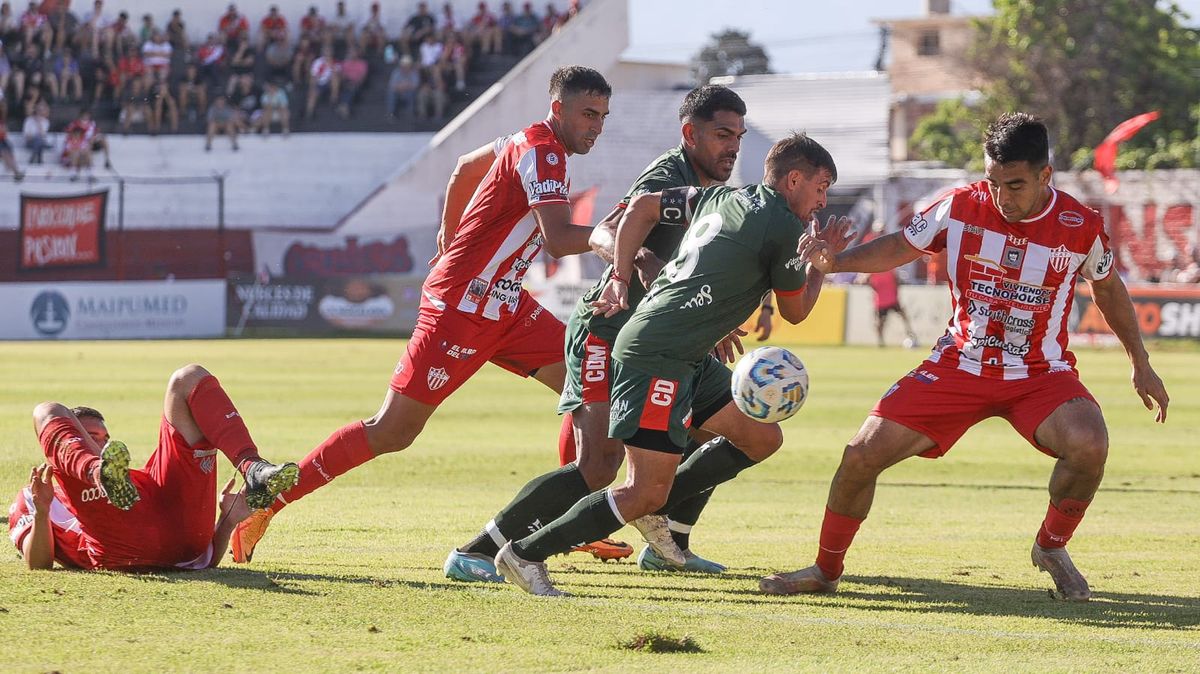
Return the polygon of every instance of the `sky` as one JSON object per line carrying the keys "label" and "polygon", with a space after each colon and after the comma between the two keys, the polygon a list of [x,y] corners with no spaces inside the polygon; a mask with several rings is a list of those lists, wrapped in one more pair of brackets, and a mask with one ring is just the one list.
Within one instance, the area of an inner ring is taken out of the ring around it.
{"label": "sky", "polygon": [[[630,0],[631,45],[625,54],[626,58],[654,61],[686,62],[707,42],[710,35],[726,27],[749,30],[752,40],[766,49],[774,72],[830,72],[871,70],[879,50],[879,30],[870,20],[878,18],[910,18],[920,16],[924,11],[923,0],[753,0]],[[951,13],[958,15],[991,14],[991,0],[951,0]],[[1200,25],[1200,0],[1175,0],[1175,4],[1192,17],[1191,25]]]}

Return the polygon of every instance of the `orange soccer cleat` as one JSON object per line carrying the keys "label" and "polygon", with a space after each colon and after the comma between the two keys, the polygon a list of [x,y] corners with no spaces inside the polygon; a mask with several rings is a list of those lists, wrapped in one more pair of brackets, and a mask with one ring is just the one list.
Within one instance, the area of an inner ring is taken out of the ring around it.
{"label": "orange soccer cleat", "polygon": [[583,552],[588,553],[603,561],[618,560],[630,557],[634,551],[631,545],[621,541],[607,538],[571,548],[571,552]]}
{"label": "orange soccer cleat", "polygon": [[236,526],[231,537],[231,551],[234,563],[247,563],[251,561],[255,547],[264,535],[275,513],[269,509],[262,509],[254,512]]}

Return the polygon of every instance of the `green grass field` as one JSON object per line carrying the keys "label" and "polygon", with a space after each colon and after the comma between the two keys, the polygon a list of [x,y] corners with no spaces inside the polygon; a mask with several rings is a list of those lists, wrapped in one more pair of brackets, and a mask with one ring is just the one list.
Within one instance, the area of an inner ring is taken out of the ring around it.
{"label": "green grass field", "polygon": [[[923,352],[841,348],[796,348],[812,372],[811,398],[799,416],[785,423],[786,445],[774,458],[719,489],[692,538],[695,551],[732,567],[721,577],[648,574],[629,562],[601,564],[579,554],[550,560],[551,573],[573,599],[536,599],[508,586],[465,585],[445,580],[440,568],[448,549],[467,540],[530,477],[554,467],[558,423],[552,393],[489,366],[441,408],[414,447],[357,469],[278,515],[251,564],[195,573],[25,572],[10,544],[0,557],[0,671],[573,671],[1157,671],[1200,671],[1200,455],[1200,352],[1176,349],[1154,355],[1173,399],[1168,424],[1157,427],[1129,389],[1127,362],[1119,351],[1082,351],[1083,379],[1104,405],[1113,444],[1105,482],[1070,548],[1096,593],[1092,602],[1068,606],[1048,598],[1049,578],[1031,567],[1028,548],[1046,507],[1050,460],[1029,447],[1002,421],[992,420],[972,430],[944,460],[911,460],[884,474],[872,514],[851,550],[841,591],[835,596],[780,598],[756,593],[761,574],[807,566],[812,561],[827,486],[842,449],[877,396],[923,357]],[[298,459],[337,427],[376,410],[402,343],[398,340],[7,343],[0,350],[0,495],[9,503],[39,456],[28,413],[42,399],[97,406],[140,462],[154,446],[165,378],[182,363],[201,362],[222,379],[269,459]],[[692,640],[700,652],[663,654],[622,646],[650,633]]]}

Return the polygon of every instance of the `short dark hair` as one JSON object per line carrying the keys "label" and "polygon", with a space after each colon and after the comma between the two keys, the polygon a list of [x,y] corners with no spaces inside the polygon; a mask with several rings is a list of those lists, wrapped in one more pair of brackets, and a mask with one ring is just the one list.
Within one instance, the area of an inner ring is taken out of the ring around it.
{"label": "short dark hair", "polygon": [[93,418],[101,422],[105,421],[103,415],[97,410],[91,407],[85,406],[79,406],[72,408],[72,412],[78,419],[89,418]]}
{"label": "short dark hair", "polygon": [[793,170],[799,170],[811,177],[814,172],[822,168],[829,171],[832,183],[837,181],[837,169],[831,154],[825,148],[802,132],[800,133],[793,132],[790,136],[784,138],[774,144],[767,155],[766,161],[764,183],[772,183]]}
{"label": "short dark hair", "polygon": [[553,99],[560,100],[566,96],[578,94],[591,94],[609,98],[612,92],[611,87],[602,74],[591,68],[575,65],[561,67],[554,72],[550,80],[549,93]]}
{"label": "short dark hair", "polygon": [[726,111],[742,116],[746,115],[746,105],[739,95],[730,88],[720,85],[704,85],[693,89],[689,91],[679,109],[678,114],[681,122],[691,118],[699,119],[705,121],[711,121],[717,112]]}
{"label": "short dark hair", "polygon": [[985,134],[984,147],[986,155],[996,162],[1003,164],[1018,161],[1024,161],[1034,168],[1039,168],[1049,163],[1049,144],[1047,127],[1038,117],[1022,112],[1003,114],[989,126]]}

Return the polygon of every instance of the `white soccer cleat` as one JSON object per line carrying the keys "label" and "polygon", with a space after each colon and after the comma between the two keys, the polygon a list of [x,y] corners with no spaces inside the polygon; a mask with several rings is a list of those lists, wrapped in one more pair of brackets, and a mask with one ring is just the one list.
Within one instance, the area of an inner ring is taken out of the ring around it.
{"label": "white soccer cleat", "polygon": [[668,520],[664,515],[648,514],[629,523],[639,530],[647,544],[658,558],[677,567],[684,567],[687,562],[687,557],[675,542],[668,527]]}
{"label": "white soccer cleat", "polygon": [[516,585],[528,593],[538,596],[567,596],[567,593],[561,591],[556,588],[550,578],[545,563],[533,562],[522,559],[514,552],[511,540],[501,548],[495,559],[495,566],[498,573],[503,576],[505,580]]}

